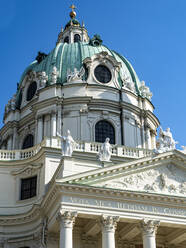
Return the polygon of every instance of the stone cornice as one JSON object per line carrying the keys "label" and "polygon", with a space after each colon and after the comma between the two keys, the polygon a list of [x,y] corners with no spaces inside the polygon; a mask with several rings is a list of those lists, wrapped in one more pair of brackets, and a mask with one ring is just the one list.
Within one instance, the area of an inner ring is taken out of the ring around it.
{"label": "stone cornice", "polygon": [[98,169],[93,171],[82,173],[77,175],[71,176],[58,180],[55,181],[63,183],[66,182],[74,184],[87,184],[89,185],[94,182],[98,180],[103,179],[117,177],[121,174],[128,174],[135,171],[135,172],[156,166],[160,164],[167,164],[168,162],[172,162],[177,163],[180,167],[180,162],[186,165],[186,155],[178,151],[174,150],[174,151],[164,153],[153,157],[142,158],[131,162],[127,162],[123,164],[115,165],[111,167]]}
{"label": "stone cornice", "polygon": [[0,216],[0,225],[13,225],[24,224],[33,221],[41,216],[42,211],[41,210],[40,206],[35,204],[32,208],[31,210],[26,213],[22,214],[12,215]]}
{"label": "stone cornice", "polygon": [[27,165],[29,166],[25,166],[25,167],[11,172],[12,175],[15,176],[22,174],[31,175],[36,171],[40,169],[42,166],[43,165],[34,166],[36,165]]}
{"label": "stone cornice", "polygon": [[121,200],[133,202],[140,202],[149,205],[149,203],[155,205],[162,205],[166,207],[170,206],[170,203],[172,207],[186,208],[186,197],[175,196],[151,193],[143,192],[132,191],[126,190],[122,190],[106,188],[91,186],[83,185],[71,184],[63,183],[65,184],[56,183],[57,192],[56,190],[55,192],[57,193],[62,192],[59,194],[70,194],[74,196],[80,195],[81,196],[94,197],[98,198],[102,197],[105,199],[109,199],[121,201]]}

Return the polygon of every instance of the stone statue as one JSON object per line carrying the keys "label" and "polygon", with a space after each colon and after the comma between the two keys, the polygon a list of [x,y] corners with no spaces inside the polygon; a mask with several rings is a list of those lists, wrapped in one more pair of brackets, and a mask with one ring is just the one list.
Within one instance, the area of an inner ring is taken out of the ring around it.
{"label": "stone statue", "polygon": [[111,155],[111,146],[109,142],[110,142],[110,138],[106,138],[105,142],[102,144],[101,149],[99,153],[99,160],[102,161],[110,161]]}
{"label": "stone statue", "polygon": [[62,150],[62,154],[63,156],[67,156],[71,157],[74,149],[75,144],[76,144],[71,135],[70,131],[68,130],[67,129],[67,134],[66,138],[65,136],[61,136],[58,132],[57,135],[57,136],[61,138]]}
{"label": "stone statue", "polygon": [[46,86],[46,82],[48,81],[48,76],[47,76],[45,71],[42,71],[40,77],[40,88],[42,88]]}
{"label": "stone statue", "polygon": [[36,59],[38,63],[41,63],[47,56],[48,55],[39,51],[37,56]]}
{"label": "stone statue", "polygon": [[80,71],[77,70],[77,68],[74,68],[74,71],[72,71],[69,69],[68,68],[67,75],[67,82],[77,81],[82,80],[83,75],[85,74],[85,70],[84,67],[81,67]]}
{"label": "stone statue", "polygon": [[51,80],[52,84],[56,84],[57,82],[57,78],[59,74],[59,72],[57,70],[56,66],[54,66],[52,71],[51,74]]}
{"label": "stone statue", "polygon": [[186,155],[186,146],[181,146],[182,148],[181,152],[185,153]]}
{"label": "stone statue", "polygon": [[159,137],[157,141],[157,148],[158,146],[157,152],[160,153],[166,152],[169,151],[176,149],[176,144],[179,142],[176,142],[173,138],[171,131],[170,133],[170,128],[167,128],[164,132],[160,126]]}
{"label": "stone statue", "polygon": [[149,87],[146,86],[144,80],[143,82],[142,80],[141,85],[139,88],[141,95],[141,96],[145,98],[145,97],[150,100],[151,100],[152,96],[152,92],[151,94]]}
{"label": "stone statue", "polygon": [[131,81],[129,76],[125,73],[122,75],[123,87],[124,88],[130,91],[135,92],[135,88],[133,82]]}
{"label": "stone statue", "polygon": [[16,110],[16,94],[14,94],[11,100],[11,110]]}

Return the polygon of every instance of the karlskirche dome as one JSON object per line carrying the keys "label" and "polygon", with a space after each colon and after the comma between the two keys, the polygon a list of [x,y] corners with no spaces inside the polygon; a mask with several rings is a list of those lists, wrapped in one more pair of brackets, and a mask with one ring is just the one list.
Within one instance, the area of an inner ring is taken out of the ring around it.
{"label": "karlskirche dome", "polygon": [[[41,52],[38,53],[36,60],[29,65],[24,72],[17,87],[17,92],[8,103],[5,108],[4,121],[5,126],[1,130],[1,148],[8,149],[28,148],[39,143],[46,137],[55,137],[59,134],[65,134],[68,128],[72,133],[74,138],[78,140],[98,142],[103,142],[108,136],[112,143],[131,147],[153,149],[155,148],[155,140],[156,132],[159,122],[152,112],[154,108],[151,102],[152,94],[144,82],[139,80],[133,68],[127,59],[115,51],[110,49],[104,45],[100,35],[94,35],[93,38],[89,37],[85,26],[75,19],[76,14],[73,10],[70,14],[71,19],[61,31],[58,36],[57,42],[55,47],[48,55]],[[11,132],[6,127],[7,125],[12,127],[15,132]]]}

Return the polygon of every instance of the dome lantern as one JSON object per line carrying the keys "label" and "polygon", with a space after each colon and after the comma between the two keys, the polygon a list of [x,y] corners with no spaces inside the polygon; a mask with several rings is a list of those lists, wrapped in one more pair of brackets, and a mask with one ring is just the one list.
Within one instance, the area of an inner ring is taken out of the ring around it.
{"label": "dome lantern", "polygon": [[57,44],[62,43],[66,43],[70,44],[80,42],[89,42],[89,39],[87,31],[85,28],[84,24],[83,22],[82,27],[80,23],[76,18],[76,14],[77,15],[75,11],[76,7],[73,4],[69,7],[73,10],[69,13],[71,19],[70,20],[65,26],[64,30],[62,29],[58,36],[58,39]]}

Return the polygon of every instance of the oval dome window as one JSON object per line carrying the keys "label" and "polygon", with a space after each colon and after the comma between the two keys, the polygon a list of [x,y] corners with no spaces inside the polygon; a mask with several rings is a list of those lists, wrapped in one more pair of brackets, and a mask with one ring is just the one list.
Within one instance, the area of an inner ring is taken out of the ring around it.
{"label": "oval dome window", "polygon": [[98,65],[95,69],[94,73],[97,80],[102,83],[109,83],[111,81],[112,75],[110,71],[106,66],[102,65]]}

